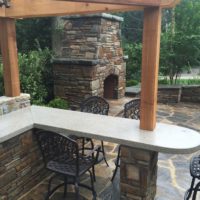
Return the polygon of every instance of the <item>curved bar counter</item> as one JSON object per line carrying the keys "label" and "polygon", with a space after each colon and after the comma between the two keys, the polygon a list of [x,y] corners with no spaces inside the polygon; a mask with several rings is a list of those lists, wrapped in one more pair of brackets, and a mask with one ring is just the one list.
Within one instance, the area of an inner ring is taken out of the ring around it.
{"label": "curved bar counter", "polygon": [[36,106],[31,106],[31,107],[22,109],[0,117],[0,143],[31,129],[36,128],[54,131],[64,135],[73,134],[77,135],[121,144],[131,147],[165,153],[180,154],[191,153],[200,149],[200,134],[196,131],[187,128],[171,125],[161,123],[157,123],[157,126],[154,131],[146,131],[139,129],[139,122],[135,120],[115,117],[98,115],[86,113],[44,107]]}

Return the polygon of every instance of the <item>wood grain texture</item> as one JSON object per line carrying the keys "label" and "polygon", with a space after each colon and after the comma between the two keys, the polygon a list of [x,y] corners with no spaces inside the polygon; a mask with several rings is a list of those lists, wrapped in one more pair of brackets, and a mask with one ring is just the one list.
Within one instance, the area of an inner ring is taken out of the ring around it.
{"label": "wood grain texture", "polygon": [[161,22],[161,7],[157,7],[153,8],[144,8],[144,19],[143,36],[143,40],[142,63],[142,72],[141,95],[141,111],[140,128],[146,130],[150,130],[150,131],[154,129],[156,124],[157,97],[158,83],[158,71],[159,67],[160,47]]}
{"label": "wood grain texture", "polygon": [[15,21],[14,19],[4,18],[0,18],[0,41],[2,57],[3,61],[4,81],[5,95],[11,97],[20,95],[20,88],[19,75],[18,62],[17,51],[16,38]]}
{"label": "wood grain texture", "polygon": [[5,17],[5,7],[1,7],[0,10],[0,17]]}
{"label": "wood grain texture", "polygon": [[161,0],[63,0],[65,1],[82,2],[99,3],[110,4],[127,5],[145,6],[160,6]]}
{"label": "wood grain texture", "polygon": [[6,10],[6,17],[21,18],[41,17],[52,16],[61,16],[65,15],[84,14],[95,13],[104,12],[113,12],[124,11],[137,10],[141,10],[144,8],[142,7],[137,6],[117,5],[104,4],[86,3],[61,1],[47,0],[11,0],[11,7],[7,9]]}
{"label": "wood grain texture", "polygon": [[180,0],[161,0],[162,9],[163,8],[173,8],[174,7],[182,1]]}
{"label": "wood grain texture", "polygon": [[80,2],[84,2],[97,3],[110,4],[127,5],[143,6],[148,7],[156,6],[169,8],[175,6],[178,2],[179,4],[180,0],[55,0],[58,1],[65,1]]}

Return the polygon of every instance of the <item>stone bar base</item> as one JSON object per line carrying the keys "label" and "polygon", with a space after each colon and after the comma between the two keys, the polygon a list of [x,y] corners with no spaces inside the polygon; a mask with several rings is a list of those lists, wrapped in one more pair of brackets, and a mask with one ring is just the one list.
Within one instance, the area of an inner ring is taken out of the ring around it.
{"label": "stone bar base", "polygon": [[30,106],[30,95],[28,94],[22,94],[19,96],[15,97],[11,97],[1,96],[0,99],[0,115],[3,115],[19,109]]}
{"label": "stone bar base", "polygon": [[0,200],[17,200],[21,196],[30,190],[44,179],[49,173],[44,167],[44,163],[37,143],[33,135],[33,131],[31,130],[8,140],[0,144]]}
{"label": "stone bar base", "polygon": [[157,152],[152,151],[144,150],[128,147],[123,146],[121,149],[121,164],[120,177],[121,179],[120,184],[121,190],[120,199],[123,200],[154,200],[156,193],[157,168],[158,154]]}

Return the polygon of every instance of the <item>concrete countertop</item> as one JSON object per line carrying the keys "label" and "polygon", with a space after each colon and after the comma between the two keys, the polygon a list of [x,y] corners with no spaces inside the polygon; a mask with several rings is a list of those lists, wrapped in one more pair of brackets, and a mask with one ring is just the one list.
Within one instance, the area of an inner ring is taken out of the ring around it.
{"label": "concrete countertop", "polygon": [[20,134],[33,128],[38,128],[57,132],[63,135],[75,134],[79,136],[90,137],[96,139],[117,143],[137,148],[145,149],[164,153],[181,154],[188,153],[192,153],[200,149],[200,134],[193,130],[186,128],[168,124],[158,123],[154,131],[146,131],[139,129],[139,121],[135,120],[122,118],[85,113],[44,107],[36,106],[31,106],[31,107],[22,109],[2,116],[0,118],[0,143],[5,141]]}

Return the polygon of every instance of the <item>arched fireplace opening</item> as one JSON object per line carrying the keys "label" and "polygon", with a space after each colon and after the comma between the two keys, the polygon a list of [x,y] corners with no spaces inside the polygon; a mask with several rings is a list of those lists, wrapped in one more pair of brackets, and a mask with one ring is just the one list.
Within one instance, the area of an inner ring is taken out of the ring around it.
{"label": "arched fireplace opening", "polygon": [[118,97],[118,76],[116,75],[109,75],[104,81],[104,98],[109,99],[117,99]]}

